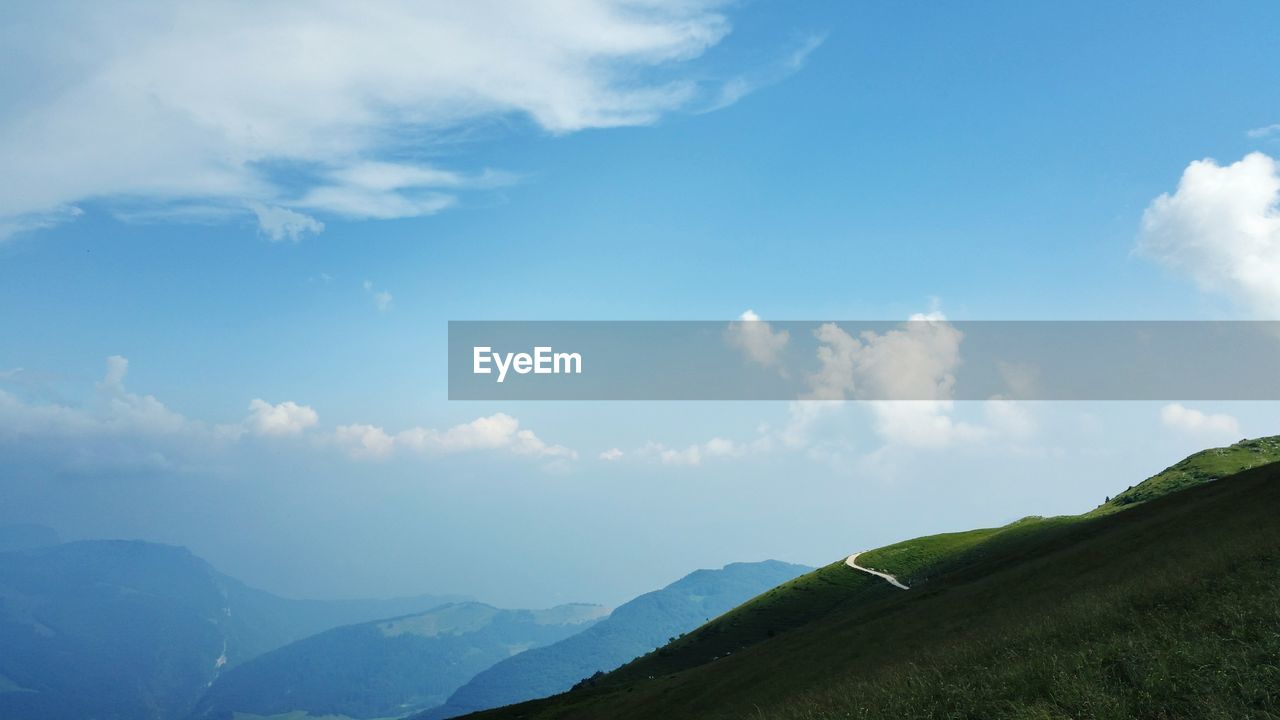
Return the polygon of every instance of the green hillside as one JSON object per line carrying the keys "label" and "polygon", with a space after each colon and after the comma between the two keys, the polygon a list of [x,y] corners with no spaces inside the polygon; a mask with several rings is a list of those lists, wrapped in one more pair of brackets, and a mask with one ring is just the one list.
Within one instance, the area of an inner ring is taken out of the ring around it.
{"label": "green hillside", "polygon": [[1025,519],[1005,527],[921,538],[860,554],[858,564],[892,573],[913,588],[905,592],[839,561],[775,588],[651,654],[568,694],[476,715],[483,718],[864,718],[953,717],[985,718],[1280,717],[1280,532],[1280,465],[1267,464],[1280,442],[1270,438],[1200,453],[1128,491],[1127,499],[1083,516]]}
{"label": "green hillside", "polygon": [[1218,479],[1246,469],[1280,461],[1280,436],[1243,440],[1228,447],[1208,449],[1193,455],[1135,486],[1129,488],[1108,500],[1100,510],[1115,509],[1142,502],[1193,486]]}

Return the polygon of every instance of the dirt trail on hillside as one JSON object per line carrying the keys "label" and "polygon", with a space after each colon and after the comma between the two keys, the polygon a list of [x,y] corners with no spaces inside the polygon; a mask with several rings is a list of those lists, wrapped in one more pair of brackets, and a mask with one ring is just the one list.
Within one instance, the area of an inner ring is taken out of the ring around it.
{"label": "dirt trail on hillside", "polygon": [[852,568],[881,578],[898,588],[907,591],[909,587],[900,582],[893,575],[861,566],[856,564],[856,558],[862,553],[854,553],[846,559],[845,564]]}

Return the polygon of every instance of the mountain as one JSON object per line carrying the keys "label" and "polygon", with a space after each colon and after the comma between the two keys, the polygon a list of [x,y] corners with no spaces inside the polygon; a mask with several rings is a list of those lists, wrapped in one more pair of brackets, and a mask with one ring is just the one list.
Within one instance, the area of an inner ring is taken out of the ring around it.
{"label": "mountain", "polygon": [[221,574],[184,548],[134,541],[86,541],[0,553],[0,717],[7,720],[164,719],[185,716],[219,673],[260,653],[343,622],[364,621],[393,610],[423,610],[457,598],[430,596],[400,601],[315,601],[283,599],[248,587]]}
{"label": "mountain", "polygon": [[290,643],[332,628],[420,612],[446,604],[472,601],[469,596],[453,594],[426,594],[396,598],[323,600],[283,598],[248,586],[224,575],[219,575],[221,585],[229,599],[229,606],[237,609],[235,626],[241,630],[241,653],[229,659],[228,667],[233,667],[239,663]]}
{"label": "mountain", "polygon": [[421,715],[422,720],[451,717],[478,710],[558,693],[599,672],[611,670],[663,644],[769,588],[811,569],[773,560],[761,562],[730,564],[719,570],[698,570],[664,588],[638,597],[618,608],[605,620],[587,630],[559,642],[511,657],[480,673],[455,692],[444,706]]}
{"label": "mountain", "polygon": [[918,538],[857,555],[856,565],[893,575],[908,591],[840,560],[773,589],[663,647],[569,693],[477,714],[479,719],[670,718],[732,718],[791,719],[939,717],[993,718],[1280,717],[1276,660],[1280,652],[1280,480],[1280,438],[1262,438],[1198,454],[1131,488],[1094,511],[1080,516],[1029,517],[1006,526]]}
{"label": "mountain", "polygon": [[609,613],[598,605],[573,604],[545,610],[502,610],[479,603],[451,604],[423,613],[333,629],[264,654],[220,676],[200,702],[194,717],[214,720],[304,712],[313,716],[364,718],[396,717],[441,704],[453,691],[483,669],[515,654],[583,632]]}

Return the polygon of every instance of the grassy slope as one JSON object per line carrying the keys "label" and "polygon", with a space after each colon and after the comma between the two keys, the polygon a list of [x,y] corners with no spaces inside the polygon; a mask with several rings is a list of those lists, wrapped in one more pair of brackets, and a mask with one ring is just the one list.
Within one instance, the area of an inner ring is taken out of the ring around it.
{"label": "grassy slope", "polygon": [[1280,435],[1250,440],[1245,440],[1227,447],[1209,449],[1193,455],[1135,486],[1129,488],[1112,498],[1094,513],[1103,512],[1143,502],[1261,465],[1280,461]]}
{"label": "grassy slope", "polygon": [[859,563],[891,572],[914,588],[905,593],[837,562],[773,590],[578,692],[490,712],[481,717],[610,718],[683,717],[1082,717],[1271,716],[1280,700],[1280,640],[1274,632],[1280,612],[1280,490],[1280,465],[1272,465],[1173,495],[1161,495],[1262,463],[1280,452],[1280,441],[1271,438],[1198,454],[1126,492],[1130,498],[1081,517],[1029,518],[1002,528],[921,538],[863,554]]}

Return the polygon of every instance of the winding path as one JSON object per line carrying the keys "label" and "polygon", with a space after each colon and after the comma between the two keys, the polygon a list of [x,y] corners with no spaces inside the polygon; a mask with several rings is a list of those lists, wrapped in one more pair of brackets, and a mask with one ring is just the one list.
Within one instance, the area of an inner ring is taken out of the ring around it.
{"label": "winding path", "polygon": [[852,568],[881,578],[898,588],[907,591],[909,587],[900,582],[893,575],[865,567],[856,564],[856,558],[862,553],[854,553],[846,559],[845,564]]}

